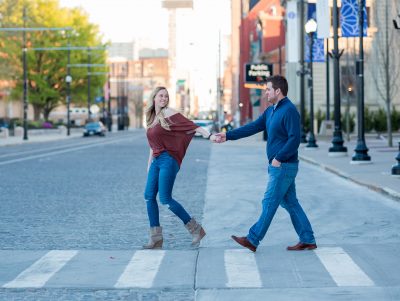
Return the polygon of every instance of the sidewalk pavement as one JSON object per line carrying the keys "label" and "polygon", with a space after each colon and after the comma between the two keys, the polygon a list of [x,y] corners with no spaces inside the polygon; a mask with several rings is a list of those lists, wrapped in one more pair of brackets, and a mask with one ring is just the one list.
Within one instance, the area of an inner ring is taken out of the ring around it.
{"label": "sidewalk pavement", "polygon": [[17,136],[10,136],[6,138],[0,138],[0,147],[7,146],[23,144],[31,143],[36,142],[44,142],[60,140],[68,139],[82,136],[82,132],[80,131],[72,131],[70,136],[67,136],[66,133],[62,133],[42,134],[30,135],[28,130],[28,140],[23,140],[22,136],[15,137]]}
{"label": "sidewalk pavement", "polygon": [[343,178],[388,196],[400,202],[400,177],[396,177],[391,175],[392,166],[397,164],[396,157],[399,151],[398,147],[399,137],[395,137],[393,141],[394,147],[388,147],[386,140],[372,135],[366,138],[366,144],[369,149],[368,153],[371,158],[371,164],[351,164],[351,160],[356,146],[357,138],[352,138],[350,142],[345,141],[344,146],[347,147],[347,155],[342,157],[331,157],[328,150],[332,146],[331,139],[326,137],[317,137],[318,149],[307,149],[305,144],[299,148],[299,156],[300,160],[316,165],[326,170]]}

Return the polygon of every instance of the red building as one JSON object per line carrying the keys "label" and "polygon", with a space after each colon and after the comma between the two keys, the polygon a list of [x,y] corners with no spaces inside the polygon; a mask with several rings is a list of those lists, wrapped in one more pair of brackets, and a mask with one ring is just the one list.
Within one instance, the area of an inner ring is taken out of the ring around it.
{"label": "red building", "polygon": [[241,5],[241,23],[239,28],[240,40],[239,69],[239,89],[240,123],[243,124],[256,117],[254,112],[262,112],[267,106],[267,102],[261,98],[261,91],[245,88],[245,63],[267,63],[273,65],[273,74],[284,74],[285,62],[285,48],[284,8],[280,4],[280,0],[262,0],[256,1],[242,0]]}

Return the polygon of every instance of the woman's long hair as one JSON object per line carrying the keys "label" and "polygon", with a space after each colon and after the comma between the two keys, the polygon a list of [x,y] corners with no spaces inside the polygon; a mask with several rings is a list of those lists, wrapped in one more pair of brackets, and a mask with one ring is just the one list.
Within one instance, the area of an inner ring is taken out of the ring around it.
{"label": "woman's long hair", "polygon": [[154,89],[149,99],[148,104],[145,111],[146,115],[146,124],[147,128],[149,128],[154,124],[160,123],[161,127],[162,127],[167,130],[171,130],[168,123],[165,118],[164,111],[168,106],[169,102],[169,100],[167,104],[164,108],[162,108],[158,114],[156,114],[155,107],[155,102],[154,100],[159,91],[164,90],[168,90],[164,87],[160,86]]}

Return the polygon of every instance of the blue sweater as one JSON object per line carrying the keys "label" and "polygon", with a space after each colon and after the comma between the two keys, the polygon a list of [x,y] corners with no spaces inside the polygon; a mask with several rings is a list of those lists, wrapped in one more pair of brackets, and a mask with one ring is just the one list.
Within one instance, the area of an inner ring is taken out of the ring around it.
{"label": "blue sweater", "polygon": [[274,158],[280,162],[287,162],[291,163],[298,162],[298,149],[300,142],[300,116],[294,104],[286,97],[279,101],[275,110],[273,106],[268,107],[258,119],[237,129],[226,132],[226,140],[235,140],[253,135],[264,130],[267,132],[267,156],[270,164]]}

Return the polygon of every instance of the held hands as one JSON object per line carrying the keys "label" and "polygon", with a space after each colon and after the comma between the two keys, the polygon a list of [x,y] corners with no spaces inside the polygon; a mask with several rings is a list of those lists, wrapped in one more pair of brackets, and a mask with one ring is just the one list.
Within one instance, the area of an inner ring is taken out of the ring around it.
{"label": "held hands", "polygon": [[220,133],[214,134],[213,137],[214,135],[214,140],[211,140],[215,143],[221,143],[226,142],[226,133],[222,132]]}

